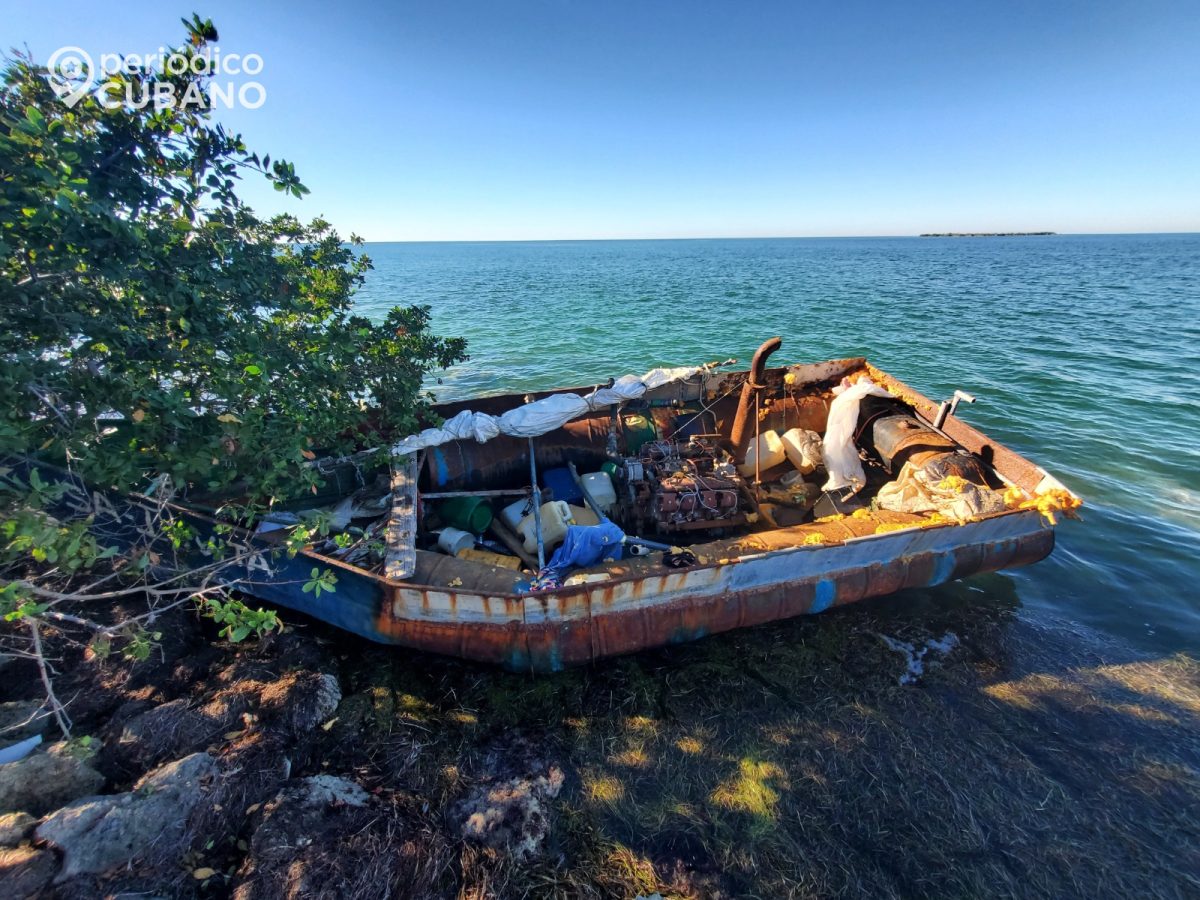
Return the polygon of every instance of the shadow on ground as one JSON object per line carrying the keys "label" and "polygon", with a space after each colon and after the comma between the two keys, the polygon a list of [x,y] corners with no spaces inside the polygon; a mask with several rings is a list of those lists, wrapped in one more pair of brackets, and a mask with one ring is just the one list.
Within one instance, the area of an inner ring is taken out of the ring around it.
{"label": "shadow on ground", "polygon": [[[121,873],[68,882],[56,888],[58,897],[102,896],[124,890],[197,897],[632,897],[660,892],[664,897],[1186,897],[1200,894],[1200,664],[1184,655],[1152,659],[1069,624],[1019,615],[1011,580],[990,574],[930,591],[910,592],[817,616],[746,630],[548,677],[525,676],[370,644],[292,616],[293,632],[241,650],[211,644],[195,623],[181,627],[153,669],[94,672],[74,684],[78,722],[91,721],[106,747],[99,759],[111,789],[121,789],[149,765],[209,745],[226,772],[206,807],[191,823],[191,850],[184,858],[148,860]],[[371,803],[287,815],[279,785],[314,775],[344,776],[367,789]],[[175,731],[130,744],[131,722],[173,703],[238,726],[191,746]],[[306,730],[296,724],[295,703],[270,705],[272,695],[305,696],[335,675],[343,698],[330,719]]]}

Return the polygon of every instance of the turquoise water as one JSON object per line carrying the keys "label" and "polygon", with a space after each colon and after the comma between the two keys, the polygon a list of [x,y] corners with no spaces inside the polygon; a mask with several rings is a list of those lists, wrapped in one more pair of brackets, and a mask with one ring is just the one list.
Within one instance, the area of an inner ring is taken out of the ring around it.
{"label": "turquoise water", "polygon": [[977,582],[987,590],[1016,595],[1026,608],[1051,611],[1158,651],[1200,647],[1200,235],[1122,235],[971,239],[907,238],[372,244],[366,248],[375,264],[359,302],[371,314],[402,303],[430,303],[439,332],[468,337],[471,360],[448,373],[436,392],[444,400],[479,393],[586,384],[664,364],[690,364],[732,357],[747,361],[762,340],[778,333],[785,339],[776,364],[861,355],[935,399],[961,388],[980,398],[960,415],[1049,470],[1085,498],[1084,523],[1067,522],[1054,555],[1041,564]]}

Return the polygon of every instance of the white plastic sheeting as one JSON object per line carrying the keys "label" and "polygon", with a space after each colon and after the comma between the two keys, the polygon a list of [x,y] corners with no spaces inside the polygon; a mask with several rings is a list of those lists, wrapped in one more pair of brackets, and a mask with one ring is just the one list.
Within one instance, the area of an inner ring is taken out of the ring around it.
{"label": "white plastic sheeting", "polygon": [[627,375],[615,380],[612,386],[597,389],[583,396],[573,393],[555,394],[511,410],[499,416],[464,410],[445,422],[440,427],[428,429],[400,440],[392,448],[393,455],[401,455],[452,441],[470,438],[483,443],[501,434],[519,437],[535,437],[550,432],[587,413],[619,403],[639,399],[648,391],[676,381],[685,380],[702,371],[701,367],[655,368],[643,376]]}
{"label": "white plastic sheeting", "polygon": [[852,436],[857,423],[860,403],[867,396],[889,397],[890,393],[867,378],[863,378],[850,386],[840,385],[834,389],[835,397],[830,407],[822,449],[825,464],[829,477],[823,488],[824,492],[851,487],[856,492],[865,485],[865,474]]}
{"label": "white plastic sheeting", "polygon": [[1007,508],[1001,493],[963,480],[944,478],[940,472],[934,472],[905,463],[897,479],[882,486],[875,500],[876,505],[881,509],[918,514],[936,512],[957,522],[967,522],[982,516],[1002,511]]}

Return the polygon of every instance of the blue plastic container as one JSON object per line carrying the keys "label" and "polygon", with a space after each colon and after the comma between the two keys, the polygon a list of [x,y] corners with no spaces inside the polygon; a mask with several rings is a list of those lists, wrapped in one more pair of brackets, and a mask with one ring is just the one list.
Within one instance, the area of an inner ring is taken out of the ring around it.
{"label": "blue plastic container", "polygon": [[582,500],[582,493],[568,468],[560,467],[545,470],[542,474],[542,481],[543,487],[553,492],[553,499],[557,501],[565,501],[569,503],[575,503]]}

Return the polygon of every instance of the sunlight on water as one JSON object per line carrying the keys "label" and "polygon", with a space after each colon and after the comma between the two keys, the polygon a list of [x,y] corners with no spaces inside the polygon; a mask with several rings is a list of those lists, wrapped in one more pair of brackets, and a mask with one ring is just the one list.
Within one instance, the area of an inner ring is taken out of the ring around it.
{"label": "sunlight on water", "polygon": [[1012,573],[1022,603],[1058,612],[1156,649],[1200,646],[1200,294],[1200,235],[1132,235],[996,239],[821,239],[410,244],[368,244],[375,268],[359,298],[363,311],[380,316],[391,304],[430,303],[439,332],[468,337],[471,360],[446,373],[436,391],[444,399],[487,393],[590,384],[664,364],[690,364],[735,356],[745,362],[769,335],[785,337],[776,363],[862,355],[936,399],[960,387],[980,397],[962,416],[1053,472],[1087,500],[1083,524],[1069,523],[1059,531],[1059,548],[1049,561]]}

